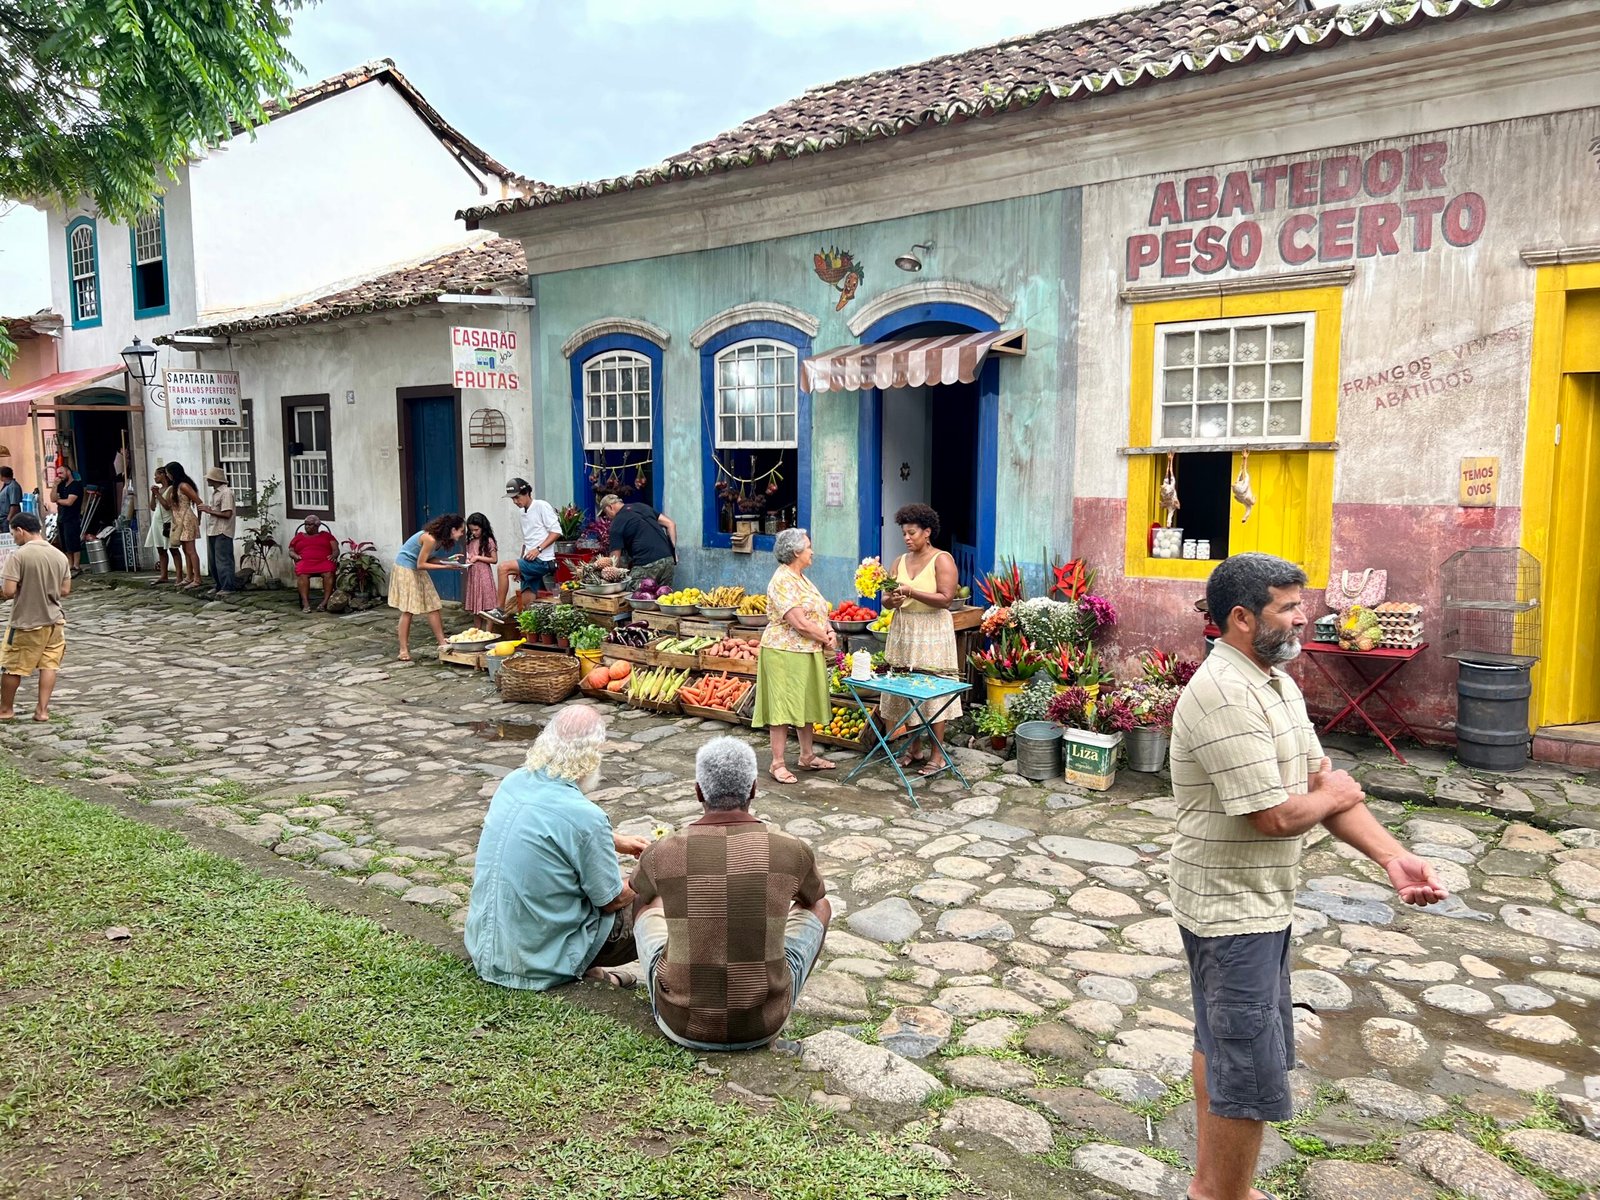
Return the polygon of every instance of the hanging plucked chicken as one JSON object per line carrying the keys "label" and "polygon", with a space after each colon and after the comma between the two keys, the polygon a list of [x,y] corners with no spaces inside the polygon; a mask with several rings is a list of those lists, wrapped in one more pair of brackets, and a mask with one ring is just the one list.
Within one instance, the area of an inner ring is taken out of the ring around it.
{"label": "hanging plucked chicken", "polygon": [[1240,524],[1247,523],[1251,510],[1257,502],[1252,490],[1248,467],[1249,450],[1241,450],[1241,467],[1232,485],[1232,496],[1244,506],[1245,511]]}
{"label": "hanging plucked chicken", "polygon": [[1172,526],[1175,515],[1181,506],[1177,490],[1177,485],[1174,470],[1175,455],[1168,453],[1165,476],[1160,487],[1159,499],[1161,508],[1165,511],[1165,523],[1168,527]]}

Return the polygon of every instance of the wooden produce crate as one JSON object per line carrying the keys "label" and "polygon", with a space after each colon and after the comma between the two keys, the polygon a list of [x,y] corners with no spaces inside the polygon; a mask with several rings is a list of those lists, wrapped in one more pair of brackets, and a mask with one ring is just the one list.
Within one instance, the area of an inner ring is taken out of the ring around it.
{"label": "wooden produce crate", "polygon": [[580,590],[573,594],[572,601],[574,606],[587,612],[612,615],[631,611],[626,593],[601,596],[588,594]]}
{"label": "wooden produce crate", "polygon": [[681,711],[681,705],[677,699],[666,701],[638,699],[629,697],[626,702],[632,707],[664,715],[678,715]]}
{"label": "wooden produce crate", "polygon": [[620,704],[626,704],[628,700],[626,691],[613,692],[603,689],[591,689],[581,677],[578,689],[580,693],[595,699]]}
{"label": "wooden produce crate", "polygon": [[447,646],[438,649],[438,658],[440,662],[445,664],[466,666],[479,671],[486,670],[485,655],[483,651],[471,652],[453,649]]}
{"label": "wooden produce crate", "polygon": [[661,665],[656,655],[649,645],[642,647],[635,647],[611,643],[603,643],[601,648],[603,653],[610,657],[640,665],[652,666]]}
{"label": "wooden produce crate", "polygon": [[[699,654],[668,653],[657,648],[663,639],[659,639],[650,645],[649,649],[654,656],[651,662],[655,665],[677,669],[699,670]],[[687,636],[681,634],[672,636]]]}
{"label": "wooden produce crate", "polygon": [[734,724],[742,723],[737,711],[703,707],[685,702],[680,702],[680,708],[683,714]]}
{"label": "wooden produce crate", "polygon": [[751,677],[755,677],[757,673],[757,661],[733,659],[713,655],[703,650],[697,655],[699,669],[714,673],[723,672]]}
{"label": "wooden produce crate", "polygon": [[650,630],[664,634],[675,635],[679,633],[680,618],[672,615],[649,611],[641,611],[636,615],[636,619],[643,622]]}
{"label": "wooden produce crate", "polygon": [[680,636],[687,637],[709,636],[720,639],[727,637],[736,624],[731,620],[712,620],[700,617],[681,617],[679,621],[678,631]]}
{"label": "wooden produce crate", "polygon": [[[740,677],[739,681],[749,683],[743,696],[734,709],[718,708],[692,704],[680,692],[678,701],[684,713],[732,723],[748,723],[749,713],[753,709],[755,688],[753,682]],[[690,682],[696,685],[701,679],[695,679]],[[744,715],[739,711],[744,709]]]}

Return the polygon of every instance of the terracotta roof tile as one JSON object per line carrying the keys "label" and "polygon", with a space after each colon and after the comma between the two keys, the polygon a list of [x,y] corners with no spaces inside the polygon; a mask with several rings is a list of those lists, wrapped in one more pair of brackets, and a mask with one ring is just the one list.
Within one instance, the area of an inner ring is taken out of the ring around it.
{"label": "terracotta roof tile", "polygon": [[1363,0],[1333,9],[1313,9],[1308,0],[1162,0],[1123,12],[901,67],[843,80],[813,89],[657,165],[626,176],[562,187],[538,186],[525,195],[457,213],[472,228],[491,217],[689,179],[901,135],[922,128],[999,115],[1043,103],[1087,99],[1099,94],[1219,70],[1268,56],[1316,50],[1343,42],[1541,0]]}
{"label": "terracotta roof tile", "polygon": [[362,314],[402,309],[434,302],[442,294],[503,295],[528,295],[527,270],[522,244],[518,240],[492,238],[306,301],[287,309],[188,328],[172,336],[220,336],[333,321]]}

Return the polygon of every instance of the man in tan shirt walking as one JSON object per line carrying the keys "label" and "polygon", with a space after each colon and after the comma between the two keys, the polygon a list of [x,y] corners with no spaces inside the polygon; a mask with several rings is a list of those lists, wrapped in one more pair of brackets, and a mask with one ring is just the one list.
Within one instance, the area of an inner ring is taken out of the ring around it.
{"label": "man in tan shirt walking", "polygon": [[18,546],[0,572],[0,598],[12,601],[11,615],[0,646],[0,722],[15,719],[14,704],[22,679],[36,672],[40,675],[34,721],[42,722],[49,720],[49,703],[65,653],[64,616],[60,600],[71,593],[71,572],[68,557],[43,538],[37,516],[22,512],[11,520],[11,531]]}
{"label": "man in tan shirt walking", "polygon": [[1292,1116],[1288,1077],[1294,1058],[1290,978],[1290,930],[1304,834],[1319,824],[1384,868],[1403,902],[1426,906],[1447,896],[1427,862],[1407,852],[1369,811],[1359,784],[1325,758],[1297,686],[1281,667],[1298,654],[1306,619],[1301,607],[1305,573],[1293,563],[1262,553],[1230,556],[1207,581],[1207,609],[1223,635],[1182,695],[1174,717],[1170,767],[1178,814],[1170,877],[1172,904],[1189,964],[1195,1015],[1194,1085],[1199,1143],[1189,1200],[1263,1200],[1252,1184],[1265,1124]]}

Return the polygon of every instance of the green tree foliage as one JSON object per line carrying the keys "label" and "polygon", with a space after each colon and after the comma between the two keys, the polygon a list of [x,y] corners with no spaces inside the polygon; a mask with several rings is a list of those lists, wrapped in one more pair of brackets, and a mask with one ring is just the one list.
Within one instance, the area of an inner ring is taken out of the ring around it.
{"label": "green tree foliage", "polygon": [[[286,94],[299,64],[285,47],[293,13],[306,0],[0,0],[0,197],[66,209],[87,196],[102,216],[125,225],[147,210],[180,166],[203,148],[217,145],[267,119],[266,101]],[[8,366],[15,349],[0,330],[0,366]]]}

